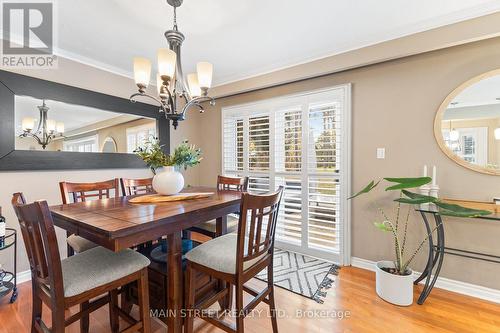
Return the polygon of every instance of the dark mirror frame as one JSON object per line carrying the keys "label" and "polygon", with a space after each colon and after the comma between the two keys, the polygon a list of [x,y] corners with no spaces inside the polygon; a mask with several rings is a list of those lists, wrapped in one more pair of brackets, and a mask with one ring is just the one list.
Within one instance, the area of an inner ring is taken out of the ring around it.
{"label": "dark mirror frame", "polygon": [[25,95],[40,99],[48,99],[125,114],[131,114],[156,119],[158,137],[167,154],[169,150],[169,121],[158,111],[158,107],[143,103],[133,103],[126,99],[87,90],[53,82],[4,71],[0,71],[0,170],[6,171],[21,170],[51,170],[84,169],[133,168],[142,168],[146,167],[143,161],[134,154],[118,153],[101,153],[15,150],[15,95]]}

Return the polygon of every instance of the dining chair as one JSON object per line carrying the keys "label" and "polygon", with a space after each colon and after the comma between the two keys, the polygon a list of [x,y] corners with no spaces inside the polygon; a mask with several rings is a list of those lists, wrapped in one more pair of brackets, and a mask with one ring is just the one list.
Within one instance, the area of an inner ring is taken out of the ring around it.
{"label": "dining chair", "polygon": [[[248,177],[227,177],[219,175],[217,179],[217,189],[220,190],[229,191],[246,192],[248,188]],[[189,230],[205,235],[211,238],[217,237],[216,220],[212,220],[191,228]],[[227,233],[232,233],[237,231],[239,218],[233,215],[227,215]]]}
{"label": "dining chair", "polygon": [[[23,193],[14,193],[12,200],[14,210],[18,218],[30,265],[32,286],[32,313],[31,332],[42,332],[61,333],[65,332],[65,327],[79,320],[81,332],[87,333],[89,329],[89,314],[108,303],[110,310],[110,321],[112,332],[119,332],[119,317],[123,318],[130,326],[121,332],[139,331],[145,333],[150,333],[149,302],[149,292],[147,284],[149,260],[141,254],[129,249],[116,253],[99,246],[79,254],[61,260],[52,216],[46,201],[39,201],[26,205]],[[123,313],[117,304],[118,288],[131,283],[137,283],[140,301],[139,320]],[[51,309],[51,328],[47,326],[42,319],[42,303]],[[64,311],[79,304],[80,311],[66,318]]]}
{"label": "dining chair", "polygon": [[125,196],[155,193],[152,186],[152,182],[153,178],[139,179],[134,179],[120,178],[120,180],[122,191],[122,195]]}
{"label": "dining chair", "polygon": [[[73,183],[64,181],[59,183],[61,196],[63,204],[68,204],[72,202],[84,202],[88,199],[98,199],[109,198],[119,196],[119,181],[118,178],[102,182],[88,183]],[[95,247],[98,245],[82,237],[67,232],[68,256],[72,256],[75,252],[80,253]]]}
{"label": "dining chair", "polygon": [[[186,310],[185,333],[193,333],[194,316],[199,316],[204,320],[225,331],[244,333],[244,317],[262,301],[269,305],[271,314],[272,328],[274,333],[278,331],[276,317],[273,278],[273,259],[275,232],[280,203],[283,191],[282,185],[276,192],[265,195],[254,195],[247,193],[243,193],[237,234],[229,234],[218,237],[203,243],[186,254],[187,263],[185,296]],[[195,305],[195,296],[194,285],[196,272],[201,272],[225,281],[227,286],[212,297]],[[231,293],[232,285],[236,290],[236,308],[234,312],[236,316],[236,325],[230,324],[220,319],[220,315],[212,315],[205,310]],[[260,292],[244,285],[249,280],[267,267],[267,286]],[[246,307],[243,303],[243,291],[254,297]]]}

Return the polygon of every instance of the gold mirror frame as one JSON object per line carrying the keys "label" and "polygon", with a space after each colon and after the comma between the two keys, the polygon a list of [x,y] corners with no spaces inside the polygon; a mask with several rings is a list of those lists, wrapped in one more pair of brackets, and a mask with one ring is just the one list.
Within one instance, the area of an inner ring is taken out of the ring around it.
{"label": "gold mirror frame", "polygon": [[468,87],[490,77],[500,75],[500,69],[496,69],[477,76],[463,83],[451,92],[441,104],[436,114],[434,122],[434,136],[441,150],[452,160],[456,163],[468,169],[485,174],[492,175],[500,175],[500,170],[494,170],[471,163],[464,160],[459,157],[445,144],[442,133],[442,121],[443,115],[451,102]]}

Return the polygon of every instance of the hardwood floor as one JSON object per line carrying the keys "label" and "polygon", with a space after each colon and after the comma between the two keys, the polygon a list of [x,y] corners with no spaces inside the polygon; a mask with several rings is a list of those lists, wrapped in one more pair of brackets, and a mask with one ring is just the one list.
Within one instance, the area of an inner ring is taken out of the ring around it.
{"label": "hardwood floor", "polygon": [[[420,306],[415,304],[409,307],[396,307],[385,302],[376,296],[374,288],[374,273],[357,268],[346,267],[342,268],[335,284],[329,291],[324,304],[320,304],[280,288],[276,288],[276,306],[288,316],[278,319],[279,330],[284,333],[307,332],[323,333],[338,332],[409,332],[413,333],[424,332],[483,332],[500,332],[500,305],[438,289],[434,290],[424,305]],[[0,299],[0,333],[15,333],[28,332],[30,327],[31,297],[31,283],[21,283],[19,298],[15,304],[8,304],[8,298]],[[271,320],[267,317],[268,307],[263,303],[256,308],[256,317],[245,320],[246,332],[262,333],[271,331]],[[102,308],[90,316],[90,332],[110,332],[107,308]],[[342,319],[336,318],[313,318],[309,312],[307,317],[297,318],[295,311],[345,311],[346,317]],[[223,332],[198,319],[195,323],[195,332]],[[164,332],[166,328],[153,319],[152,326],[154,332]],[[73,333],[79,332],[79,323],[74,323],[65,331]],[[50,316],[46,308],[44,308],[44,319],[49,320]],[[254,288],[263,284],[259,281],[252,281]],[[415,296],[421,290],[417,286]]]}

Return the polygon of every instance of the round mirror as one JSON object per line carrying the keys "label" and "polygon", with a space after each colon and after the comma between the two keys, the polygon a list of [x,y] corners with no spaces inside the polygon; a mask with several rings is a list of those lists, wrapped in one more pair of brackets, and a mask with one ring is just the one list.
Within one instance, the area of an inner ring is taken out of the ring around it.
{"label": "round mirror", "polygon": [[453,91],[445,100],[439,109],[435,119],[434,130],[437,142],[446,155],[459,164],[470,169],[487,174],[500,175],[500,70],[496,70],[474,78],[466,82]]}
{"label": "round mirror", "polygon": [[102,152],[107,153],[116,153],[117,151],[117,147],[116,143],[114,139],[110,137],[107,137],[104,141]]}

